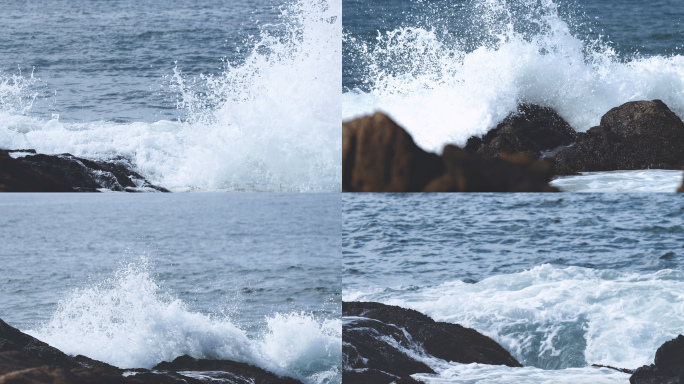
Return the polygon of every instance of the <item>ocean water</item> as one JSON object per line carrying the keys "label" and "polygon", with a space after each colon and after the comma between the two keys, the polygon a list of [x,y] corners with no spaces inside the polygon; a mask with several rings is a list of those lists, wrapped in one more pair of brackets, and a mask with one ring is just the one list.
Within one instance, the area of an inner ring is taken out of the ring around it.
{"label": "ocean water", "polygon": [[411,0],[344,0],[343,81],[342,107],[344,120],[380,110],[388,114],[411,133],[418,144],[428,150],[440,151],[447,142],[463,146],[471,135],[481,136],[517,109],[518,103],[534,103],[554,109],[578,132],[599,124],[601,116],[612,108],[629,101],[661,99],[680,117],[684,117],[684,57],[682,53],[684,10],[677,0],[663,0],[646,3],[634,0],[441,0],[433,1]]}
{"label": "ocean water", "polygon": [[341,60],[341,4],[339,0],[267,0],[226,2],[207,0],[180,3],[125,0],[105,3],[89,0],[79,0],[69,3],[39,2],[2,2],[0,16],[0,148],[18,149],[29,148],[48,154],[68,153],[92,159],[124,158],[147,179],[174,191],[199,190],[334,191],[341,190],[341,139],[339,131]]}
{"label": "ocean water", "polygon": [[629,374],[590,366],[596,364],[632,369],[652,362],[658,346],[684,332],[681,320],[684,315],[684,246],[684,198],[676,194],[634,194],[472,194],[467,195],[395,194],[388,195],[362,194],[343,195],[343,299],[347,301],[376,301],[418,310],[436,320],[456,323],[473,328],[497,341],[526,367],[522,369],[486,365],[449,363],[429,356],[419,356],[439,374],[415,376],[432,383],[626,383]]}
{"label": "ocean water", "polygon": [[149,367],[187,353],[197,358],[233,360],[253,364],[276,373],[295,377],[307,383],[340,383],[341,345],[340,194],[145,194],[141,195],[113,194],[85,195],[41,194],[5,194],[0,199],[0,319],[70,354],[81,354],[124,368]]}

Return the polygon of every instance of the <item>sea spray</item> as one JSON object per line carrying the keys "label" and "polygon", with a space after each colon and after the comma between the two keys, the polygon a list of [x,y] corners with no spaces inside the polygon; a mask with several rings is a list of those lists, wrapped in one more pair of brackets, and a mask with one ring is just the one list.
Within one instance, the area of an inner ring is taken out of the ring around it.
{"label": "sea spray", "polygon": [[[421,19],[395,29],[379,32],[375,41],[365,41],[346,31],[345,42],[355,54],[354,60],[364,73],[361,87],[347,90],[343,95],[343,118],[347,119],[379,110],[386,112],[408,129],[418,144],[428,149],[439,151],[446,142],[463,145],[470,136],[481,136],[511,113],[515,112],[519,103],[532,103],[553,108],[578,131],[584,131],[598,124],[601,116],[610,109],[628,101],[662,99],[678,116],[684,116],[684,57],[679,55],[623,58],[618,56],[603,36],[583,37],[574,26],[572,17],[563,17],[556,2],[549,0],[470,0],[465,6],[440,3],[444,16]],[[467,20],[450,24],[450,13],[467,14]]]}
{"label": "sea spray", "polygon": [[[239,191],[246,190],[269,191],[339,191],[341,187],[341,138],[339,134],[341,59],[341,2],[324,0],[298,0],[282,7],[278,27],[262,26],[258,39],[248,41],[244,49],[250,52],[242,62],[226,62],[223,73],[192,79],[185,78],[180,67],[175,70],[173,92],[179,93],[179,106],[186,117],[183,121],[136,122],[127,124],[101,121],[72,123],[59,121],[57,114],[47,121],[27,115],[31,104],[3,103],[0,107],[0,148],[31,148],[46,154],[70,153],[81,157],[102,160],[124,157],[129,160],[135,170],[153,183],[174,191]],[[7,88],[10,96],[32,92],[29,82],[19,76],[15,81],[1,80],[0,89]],[[201,93],[188,84],[193,82],[201,84]]]}
{"label": "sea spray", "polygon": [[513,354],[523,365],[547,369],[581,368],[593,364],[608,365],[633,369],[652,362],[656,349],[664,342],[684,332],[681,320],[684,314],[684,274],[680,271],[666,270],[645,274],[639,274],[574,267],[562,268],[546,264],[522,272],[494,276],[473,284],[456,281],[428,287],[396,287],[391,289],[350,292],[345,292],[345,301],[375,301],[415,309],[437,320],[455,323],[476,329],[497,341]]}
{"label": "sea spray", "polygon": [[164,291],[153,277],[145,260],[139,263],[126,264],[113,277],[75,291],[67,298],[59,302],[57,310],[45,324],[27,333],[69,354],[81,354],[123,368],[150,368],[162,361],[170,361],[184,354],[203,359],[222,359],[248,363],[282,375],[295,377],[307,383],[330,384],[341,382],[341,321],[335,318],[319,319],[307,313],[274,314],[266,317],[266,326],[260,336],[251,336],[231,322],[230,318],[193,312],[181,301]]}

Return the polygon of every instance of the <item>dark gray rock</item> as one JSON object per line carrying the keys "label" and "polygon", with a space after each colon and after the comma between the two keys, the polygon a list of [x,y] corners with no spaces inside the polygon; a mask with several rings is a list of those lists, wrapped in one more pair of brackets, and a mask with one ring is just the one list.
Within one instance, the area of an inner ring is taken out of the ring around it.
{"label": "dark gray rock", "polygon": [[630,384],[684,384],[684,336],[678,335],[676,338],[666,342],[657,349],[653,365],[643,366],[635,370],[633,374],[630,378]]}

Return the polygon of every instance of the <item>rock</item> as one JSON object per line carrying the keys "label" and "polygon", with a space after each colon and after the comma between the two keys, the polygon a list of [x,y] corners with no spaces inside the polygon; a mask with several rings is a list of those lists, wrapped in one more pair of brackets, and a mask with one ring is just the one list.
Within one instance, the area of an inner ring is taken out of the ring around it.
{"label": "rock", "polygon": [[537,160],[523,153],[512,154],[501,153],[499,158],[488,158],[473,154],[453,145],[447,145],[444,149],[442,156],[446,165],[446,172],[441,176],[434,179],[424,188],[423,192],[557,192],[558,189],[549,185],[554,173],[552,164],[544,160]]}
{"label": "rock", "polygon": [[[428,365],[410,356],[406,353],[412,351],[418,354],[422,353],[422,348],[411,340],[402,329],[392,324],[387,324],[378,320],[359,317],[345,317],[343,323],[343,382],[353,381],[360,383],[389,383],[416,373],[436,373]],[[391,338],[393,343],[388,342]]]}
{"label": "rock", "polygon": [[414,379],[409,376],[399,377],[377,370],[365,370],[361,371],[343,371],[342,383],[347,384],[388,384],[392,383],[399,384],[425,384],[424,382]]}
{"label": "rock", "polygon": [[684,384],[684,336],[678,335],[675,339],[665,342],[656,352],[654,363],[648,366],[643,366],[635,370],[634,374],[630,378],[630,384]]}
{"label": "rock", "polygon": [[554,157],[555,164],[559,168],[581,172],[597,171],[652,169],[680,169],[684,164],[684,123],[661,100],[629,102],[608,111],[602,118],[599,126],[591,128],[587,132],[578,134],[576,143],[560,150]]}
{"label": "rock", "polygon": [[550,163],[526,156],[501,154],[498,158],[488,158],[462,150],[456,146],[446,145],[442,156],[426,152],[416,146],[409,134],[381,112],[374,115],[359,118],[343,124],[343,191],[350,192],[532,192],[558,191],[548,184],[553,174],[553,169]]}
{"label": "rock", "polygon": [[366,116],[342,124],[343,148],[343,191],[356,192],[420,192],[429,181],[442,173],[444,169],[444,165],[441,159],[436,154],[425,152],[415,144],[411,136],[388,117],[381,113],[376,113],[372,116]]}
{"label": "rock", "polygon": [[65,354],[61,351],[33,337],[23,333],[17,329],[9,325],[0,319],[0,352],[13,351],[19,351],[39,362],[39,365],[47,365],[56,366],[69,369],[82,366],[71,357]]}
{"label": "rock", "polygon": [[94,161],[74,156],[70,154],[52,155],[36,154],[15,159],[21,163],[40,173],[51,176],[63,182],[79,192],[96,192],[101,188],[117,191],[135,192],[139,188],[150,188],[162,192],[168,192],[168,190],[149,183],[143,176],[132,170],[130,164],[123,158],[118,158],[108,161]]}
{"label": "rock", "polygon": [[682,185],[678,188],[677,192],[680,193],[684,193],[684,178],[683,176]]}
{"label": "rock", "polygon": [[[281,377],[257,367],[248,364],[225,360],[214,360],[196,359],[184,354],[170,362],[163,362],[154,367],[153,370],[176,371],[200,371],[208,373],[208,371],[217,372],[230,373],[230,377],[237,383],[245,382],[243,383],[278,384],[303,384],[299,381],[288,377]],[[217,378],[221,378],[220,374]],[[238,380],[242,377],[242,381]]]}
{"label": "rock", "polygon": [[472,329],[456,324],[437,322],[425,315],[414,310],[372,302],[343,302],[343,316],[353,316],[373,319],[402,328],[408,333],[413,341],[422,345],[423,350],[428,354],[444,360],[466,364],[475,363],[497,365],[504,365],[512,367],[521,367],[522,365],[512,357],[510,353],[490,338]]}
{"label": "rock", "polygon": [[469,152],[477,153],[490,158],[498,157],[503,153],[509,154],[524,153],[533,158],[540,159],[545,151],[551,151],[561,146],[566,146],[576,141],[576,131],[552,109],[535,105],[525,104],[519,106],[518,113],[508,117],[485,135],[481,138],[471,136],[464,149]]}
{"label": "rock", "polygon": [[10,151],[0,150],[0,192],[74,192],[73,188],[53,176],[44,174],[33,170],[30,166],[22,164],[19,160],[12,158],[9,154]]}

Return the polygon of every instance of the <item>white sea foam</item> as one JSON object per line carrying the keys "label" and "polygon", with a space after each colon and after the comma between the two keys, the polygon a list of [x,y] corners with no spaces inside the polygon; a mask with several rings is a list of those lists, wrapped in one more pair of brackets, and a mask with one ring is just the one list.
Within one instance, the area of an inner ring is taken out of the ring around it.
{"label": "white sea foam", "polygon": [[667,270],[642,275],[573,267],[560,268],[549,265],[543,265],[524,272],[495,276],[474,284],[469,284],[459,281],[418,289],[414,287],[362,292],[344,292],[344,300],[370,300],[415,309],[430,316],[435,320],[456,323],[473,328],[495,339],[514,355],[524,365],[547,369],[582,368],[592,364],[608,365],[632,369],[653,362],[655,352],[662,343],[684,332],[684,272]]}
{"label": "white sea foam", "polygon": [[[300,0],[282,7],[278,28],[263,28],[260,37],[245,48],[249,53],[243,63],[227,63],[223,73],[192,80],[184,77],[177,67],[173,80],[180,95],[178,107],[183,108],[188,118],[183,122],[160,121],[153,123],[118,124],[105,122],[63,123],[56,114],[49,122],[24,115],[30,107],[30,97],[25,96],[28,85],[23,77],[0,77],[0,148],[32,148],[41,153],[66,153],[96,159],[107,159],[119,156],[128,157],[137,171],[154,183],[175,191],[196,190],[333,191],[339,191],[341,187],[340,87],[341,71],[341,2],[325,0]],[[201,83],[201,94],[191,85]]]}
{"label": "white sea foam", "polygon": [[179,356],[187,354],[196,358],[233,360],[258,366],[277,374],[295,377],[307,383],[328,384],[341,383],[341,319],[317,319],[307,313],[274,314],[265,318],[265,331],[259,337],[252,337],[231,322],[229,318],[206,315],[190,311],[183,302],[163,293],[143,263],[126,265],[112,278],[76,291],[68,298],[60,302],[51,319],[36,330],[26,332],[69,354],[81,354],[123,368],[150,368],[162,361],[170,361]]}
{"label": "white sea foam", "polygon": [[675,192],[682,183],[683,172],[675,170],[653,170],[612,171],[608,172],[586,172],[579,176],[563,176],[553,180],[550,184],[565,192],[663,192],[670,193]]}
{"label": "white sea foam", "polygon": [[516,109],[519,103],[532,103],[553,108],[578,132],[599,124],[600,117],[610,109],[628,101],[662,99],[679,117],[684,116],[684,56],[670,56],[636,57],[628,60],[620,59],[610,47],[601,40],[586,40],[572,34],[570,24],[560,16],[556,2],[549,0],[536,1],[524,0],[503,1],[485,0],[470,0],[464,9],[472,13],[473,25],[465,28],[482,34],[474,48],[466,35],[455,39],[445,37],[458,32],[441,25],[423,25],[405,26],[379,35],[373,44],[366,44],[347,36],[345,42],[358,52],[358,61],[363,62],[367,69],[365,81],[370,91],[351,90],[342,94],[343,118],[348,119],[379,110],[386,112],[411,133],[418,144],[427,149],[438,151],[447,143],[464,145],[469,136],[484,134]]}

